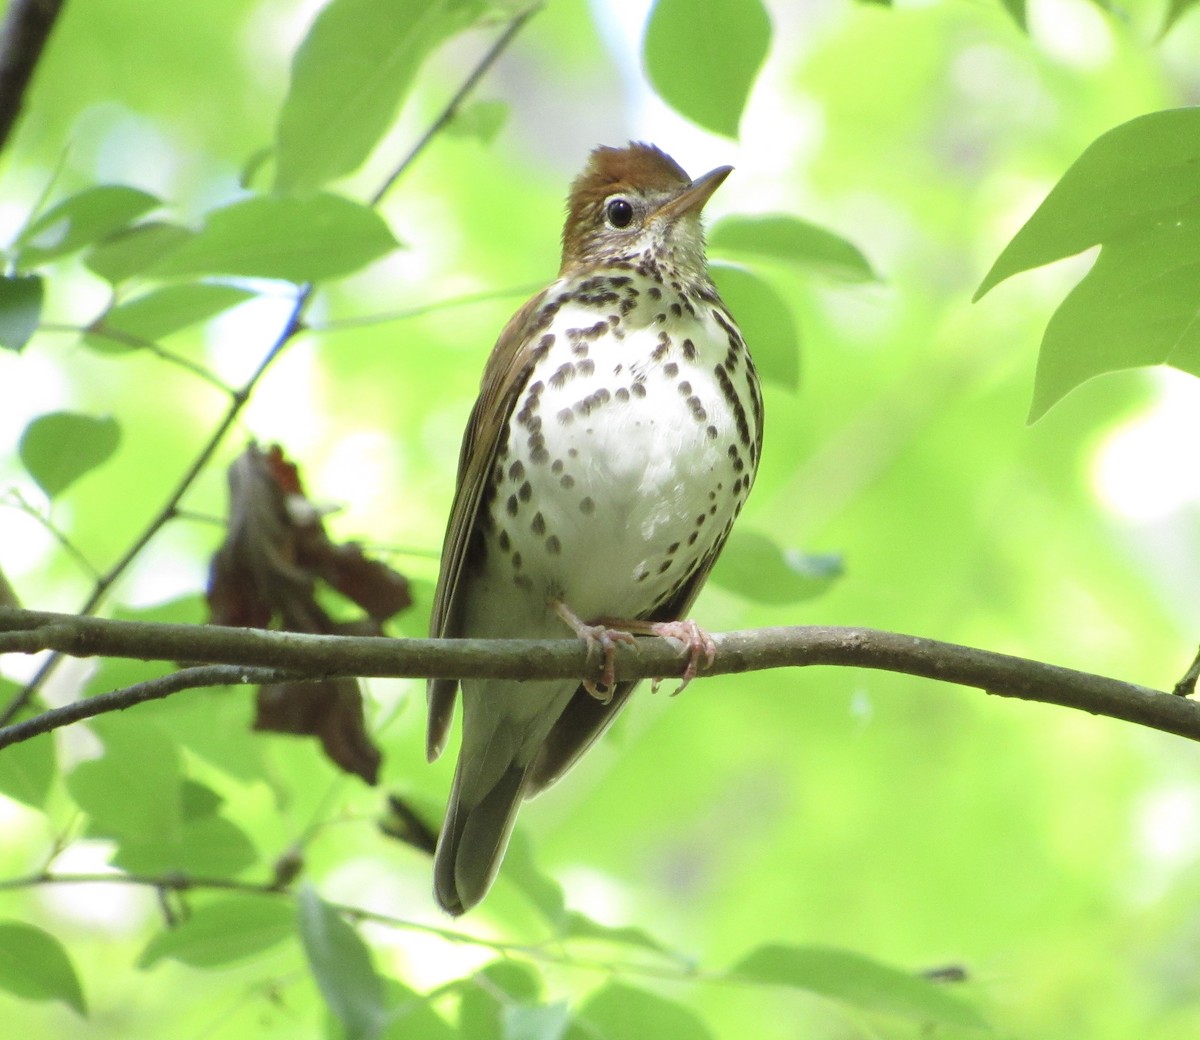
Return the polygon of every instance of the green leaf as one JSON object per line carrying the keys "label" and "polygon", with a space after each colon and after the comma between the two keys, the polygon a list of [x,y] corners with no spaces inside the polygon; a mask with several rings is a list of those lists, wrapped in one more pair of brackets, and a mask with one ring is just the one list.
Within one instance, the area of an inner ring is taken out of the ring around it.
{"label": "green leaf", "polygon": [[[0,750],[0,793],[35,809],[43,808],[55,777],[57,765],[55,745],[51,734],[43,734]],[[3,703],[10,703],[11,697],[6,695]],[[4,683],[5,689],[12,684]]]}
{"label": "green leaf", "polygon": [[1028,32],[1026,6],[1026,0],[1000,0],[1001,4],[1011,17],[1018,27],[1024,32]]}
{"label": "green leaf", "polygon": [[1200,204],[1181,210],[1175,222],[1163,224],[1142,236],[1106,243],[1090,273],[1067,295],[1048,323],[1040,348],[1029,421],[1034,422],[1073,388],[1099,374],[1139,366],[1166,364],[1200,376],[1200,328],[1195,320],[1200,301]]}
{"label": "green leaf", "polygon": [[234,286],[201,282],[164,286],[113,307],[98,319],[89,330],[89,335],[99,337],[105,342],[135,346],[140,343],[153,343],[177,331],[208,319],[254,296],[254,292]]}
{"label": "green leaf", "polygon": [[372,1040],[380,1035],[388,1021],[383,1001],[383,981],[373,968],[368,949],[354,929],[308,885],[298,892],[297,906],[300,934],[311,972],[328,1007],[342,1025],[347,1040]]}
{"label": "green leaf", "polygon": [[726,217],[716,225],[709,236],[710,250],[791,263],[815,270],[832,277],[849,281],[877,281],[878,277],[863,253],[849,241],[823,227],[786,215]]}
{"label": "green leaf", "polygon": [[97,244],[84,257],[84,265],[94,273],[114,285],[140,274],[193,236],[194,232],[187,228],[166,222],[147,221],[118,231]]}
{"label": "green leaf", "polygon": [[122,717],[89,722],[104,744],[104,756],[80,763],[67,777],[68,790],[78,806],[90,816],[96,832],[117,838],[134,837],[150,842],[176,839],[181,819],[181,780],[179,759],[168,734],[155,724],[142,721],[135,726]]}
{"label": "green leaf", "polygon": [[164,958],[170,958],[194,967],[214,968],[253,956],[279,944],[295,933],[297,917],[292,906],[284,899],[269,896],[231,895],[193,907],[189,915],[178,925],[156,936],[147,946],[137,964],[144,969]]}
{"label": "green leaf", "polygon": [[794,391],[799,386],[799,339],[791,308],[767,282],[744,268],[721,263],[712,263],[709,270],[722,298],[737,322],[761,376],[765,380]]}
{"label": "green leaf", "polygon": [[1170,0],[1160,33],[1160,38],[1164,36],[1171,30],[1181,17],[1197,4],[1200,0]]}
{"label": "green leaf", "polygon": [[384,220],[370,208],[340,196],[321,194],[303,198],[251,197],[212,212],[202,230],[165,258],[152,272],[157,276],[220,274],[278,279],[301,283],[347,275],[398,247]]}
{"label": "green leaf", "polygon": [[294,56],[289,89],[277,122],[276,192],[306,193],[358,168],[390,126],[422,61],[441,42],[472,23],[483,9],[478,0],[331,0],[320,12]]}
{"label": "green leaf", "polygon": [[1102,243],[1139,234],[1175,220],[1177,208],[1200,199],[1200,107],[1157,112],[1139,117],[1103,134],[1084,151],[998,257],[974,296],[976,300],[1011,275],[1056,261]]}
{"label": "green leaf", "polygon": [[160,200],[151,194],[128,186],[103,185],[87,189],[60,202],[30,224],[19,236],[14,244],[18,267],[24,269],[50,259],[74,252],[124,227],[144,213],[161,205]]}
{"label": "green leaf", "polygon": [[704,128],[736,138],[739,122],[753,84],[769,50],[772,24],[760,0],[705,0],[702,13],[693,0],[657,0],[649,18],[643,46],[643,58],[648,78],[661,97],[681,114]]}
{"label": "green leaf", "polygon": [[560,1040],[564,1035],[570,1020],[569,1008],[566,1000],[546,1005],[532,1005],[516,1004],[504,1006],[501,1016],[503,1040]]}
{"label": "green leaf", "polygon": [[1101,253],[1089,273],[1061,304],[1048,325],[1040,350],[1030,422],[1036,419],[1074,387],[1097,374],[1143,365],[1166,364],[1200,375],[1200,331],[1193,320],[1200,298],[1196,287],[1200,261],[1200,108],[1157,112],[1133,120],[1101,136],[1080,156],[999,256],[977,292],[976,300],[1007,276],[1101,245]]}
{"label": "green leaf", "polygon": [[459,1021],[460,1034],[473,1040],[506,1040],[505,1027],[505,1009],[516,1004],[535,1005],[541,998],[541,980],[529,965],[514,961],[494,961],[469,978],[463,979],[458,985],[461,990]]}
{"label": "green leaf", "polygon": [[[447,1023],[430,1005],[430,999],[412,990],[393,978],[386,978],[385,983],[385,998],[388,1009],[389,1022],[381,1040],[455,1040],[463,1035]],[[329,1040],[341,1040],[335,1035],[331,1035]]]}
{"label": "green leaf", "polygon": [[671,956],[682,961],[684,958],[667,947],[639,926],[610,926],[602,924],[577,911],[568,911],[560,934],[563,939],[593,940],[636,947]]}
{"label": "green leaf", "polygon": [[22,998],[32,1000],[61,1000],[83,1017],[87,1011],[80,982],[66,949],[58,940],[41,929],[22,923],[9,921],[0,923],[0,988]]}
{"label": "green leaf", "polygon": [[825,593],[843,573],[842,557],[835,554],[808,555],[795,549],[784,549],[769,537],[754,531],[734,528],[712,572],[712,581],[755,602],[778,604],[798,602],[815,598]]}
{"label": "green leaf", "polygon": [[18,352],[22,350],[37,328],[40,319],[44,294],[44,287],[42,277],[35,275],[0,276],[0,347]]}
{"label": "green leaf", "polygon": [[244,831],[225,817],[210,816],[203,818],[183,821],[172,833],[154,835],[142,833],[121,835],[111,863],[129,872],[148,874],[170,872],[227,876],[237,874],[258,862],[259,856],[256,847]]}
{"label": "green leaf", "polygon": [[557,926],[563,922],[565,911],[565,898],[561,887],[556,880],[538,869],[533,859],[532,846],[522,831],[515,831],[511,839],[509,847],[505,856],[504,877],[518,888],[550,923]]}
{"label": "green leaf", "polygon": [[465,106],[457,111],[445,128],[445,132],[451,136],[475,138],[485,144],[490,144],[506,121],[509,113],[509,107],[505,102],[490,100],[476,102]]}
{"label": "green leaf", "polygon": [[26,426],[19,443],[19,455],[24,466],[48,497],[55,498],[86,473],[102,464],[116,451],[120,438],[120,427],[113,417],[95,417],[69,412],[55,412],[37,417]]}
{"label": "green leaf", "polygon": [[728,971],[729,978],[792,987],[815,993],[871,1011],[898,1015],[924,1023],[979,1029],[989,1028],[975,1008],[935,983],[852,952],[817,946],[764,945],[754,951]]}
{"label": "green leaf", "polygon": [[656,1040],[704,1040],[713,1036],[706,1024],[684,1005],[655,994],[620,983],[612,982],[593,994],[576,1015],[576,1021],[567,1034],[568,1040],[583,1040],[597,1035],[610,1038],[644,1037]]}

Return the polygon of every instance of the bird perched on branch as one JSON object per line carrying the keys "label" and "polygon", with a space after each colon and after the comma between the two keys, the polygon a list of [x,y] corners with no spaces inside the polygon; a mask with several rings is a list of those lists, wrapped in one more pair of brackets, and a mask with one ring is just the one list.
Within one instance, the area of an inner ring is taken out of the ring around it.
{"label": "bird perched on branch", "polygon": [[[693,181],[673,159],[654,146],[634,142],[625,148],[597,147],[570,190],[559,277],[516,312],[491,352],[461,448],[457,488],[445,540],[431,626],[434,637],[549,639],[571,630],[605,655],[601,682],[464,679],[462,747],[435,859],[435,898],[453,915],[478,903],[495,879],[520,803],[560,778],[611,723],[637,683],[613,680],[613,649],[638,633],[677,639],[687,655],[684,683],[715,653],[711,638],[685,616],[708,576],[753,483],[761,447],[762,399],[752,357],[708,274],[700,210],[732,170],[722,166]],[[436,678],[429,683],[428,757],[437,758],[447,741],[458,682]]]}

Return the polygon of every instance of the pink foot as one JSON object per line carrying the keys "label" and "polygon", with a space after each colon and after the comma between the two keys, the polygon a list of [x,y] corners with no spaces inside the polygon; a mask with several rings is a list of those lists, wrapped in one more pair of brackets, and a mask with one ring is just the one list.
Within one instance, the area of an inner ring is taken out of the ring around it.
{"label": "pink foot", "polygon": [[672,692],[672,696],[678,695],[700,671],[701,656],[704,660],[704,667],[711,667],[716,657],[716,645],[710,634],[699,626],[694,620],[687,620],[651,623],[648,630],[655,635],[682,643],[680,654],[688,656],[688,663],[681,677],[680,685]]}
{"label": "pink foot", "polygon": [[598,645],[603,654],[603,665],[599,685],[591,680],[584,680],[582,684],[585,690],[599,701],[606,704],[611,700],[615,679],[615,655],[618,642],[636,647],[636,640],[631,633],[622,629],[608,627],[603,624],[586,624],[561,601],[556,601],[551,604],[558,615],[586,645],[589,664]]}

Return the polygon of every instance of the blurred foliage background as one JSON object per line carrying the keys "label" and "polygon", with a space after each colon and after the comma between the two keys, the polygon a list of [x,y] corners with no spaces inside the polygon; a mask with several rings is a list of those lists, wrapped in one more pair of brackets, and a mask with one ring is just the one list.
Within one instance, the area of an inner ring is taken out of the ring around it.
{"label": "blurred foliage background", "polygon": [[[758,266],[800,329],[799,389],[768,388],[764,465],[740,526],[802,553],[841,555],[845,572],[819,599],[763,603],[740,593],[736,573],[703,593],[695,614],[711,630],[787,624],[861,624],[980,646],[1169,689],[1188,663],[1200,629],[1196,381],[1167,369],[1100,376],[1026,426],[1039,337],[1054,306],[1088,266],[1088,256],[1008,281],[976,305],[969,300],[999,251],[1087,144],[1125,119],[1200,99],[1200,18],[1177,3],[1178,22],[1160,39],[1166,4],[1031,0],[1024,30],[1008,5],[958,0],[888,6],[842,0],[767,1],[770,49],[733,137],[704,131],[663,102],[642,64],[647,2],[552,0],[525,27],[458,120],[438,135],[379,207],[403,248],[318,293],[307,330],[276,360],[184,507],[111,592],[110,614],[195,621],[226,498],[223,469],[251,438],[280,444],[301,467],[310,498],[339,507],[326,523],[338,538],[359,538],[413,580],[417,605],[397,619],[395,634],[424,634],[460,437],[487,351],[511,311],[554,274],[565,189],[594,144],[653,139],[695,174],[729,161],[737,170],[708,208],[709,217],[785,212],[834,230],[862,250],[879,279],[851,281],[781,263]],[[184,775],[222,798],[221,812],[250,842],[241,858],[197,857],[192,872],[264,880],[281,855],[302,847],[305,875],[323,895],[412,925],[361,924],[379,974],[432,998],[394,1036],[560,1036],[597,987],[633,985],[687,1010],[720,1038],[959,1036],[783,988],[705,980],[646,950],[553,943],[530,898],[528,857],[564,887],[568,905],[611,927],[637,927],[707,971],[719,971],[762,943],[824,944],[912,970],[964,966],[964,992],[1003,1037],[1114,1039],[1190,1036],[1200,1029],[1200,752],[1183,741],[1102,718],[881,673],[814,668],[699,681],[677,700],[643,690],[611,735],[563,783],[523,811],[515,850],[488,902],[454,928],[512,948],[456,942],[421,929],[449,927],[432,906],[429,857],[379,833],[384,790],[438,819],[454,760],[424,764],[422,683],[367,683],[369,728],[385,754],[379,789],[340,775],[307,740],[252,734],[249,690],[196,691],[58,735],[56,778],[41,809],[0,797],[0,879],[106,870],[117,846],[81,766],[126,740],[127,797],[146,785],[164,746]],[[13,240],[46,190],[53,200],[101,182],[134,185],[166,199],[169,218],[188,224],[244,193],[239,181],[272,140],[293,54],[319,7],[308,0],[217,0],[191,5],[96,0],[66,5],[0,169],[0,229]],[[41,330],[21,353],[0,350],[0,431],[13,448],[34,416],[62,409],[119,418],[120,449],[47,507],[13,451],[0,458],[0,564],[27,607],[76,610],[94,578],[14,496],[48,515],[92,566],[106,569],[154,515],[227,406],[222,392],[147,351],[102,352],[77,333],[108,305],[108,288],[71,257],[52,268]],[[165,927],[154,888],[107,883],[0,889],[0,917],[45,928],[70,951],[90,1013],[0,992],[0,1018],[13,1036],[215,1038],[341,1035],[294,938],[213,967],[146,955]],[[454,35],[421,66],[398,120],[364,166],[335,187],[364,201],[423,131],[500,30],[498,16]],[[287,309],[284,290],[265,283],[260,297],[167,339],[166,347],[237,386],[265,354]],[[66,663],[44,691],[49,704],[114,688],[162,669],[128,662]],[[703,77],[721,64],[723,33],[701,48],[668,37],[659,61]],[[13,654],[3,664],[12,690],[34,667]],[[197,914],[214,895],[201,889],[184,900]],[[698,1028],[690,1017],[655,1035]]]}

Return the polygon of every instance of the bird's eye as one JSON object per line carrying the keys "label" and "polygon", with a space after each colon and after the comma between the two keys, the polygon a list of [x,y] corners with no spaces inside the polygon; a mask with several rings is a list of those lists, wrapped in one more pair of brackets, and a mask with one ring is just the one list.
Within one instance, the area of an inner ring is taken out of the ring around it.
{"label": "bird's eye", "polygon": [[626,228],[632,221],[634,214],[633,205],[625,198],[618,197],[610,200],[606,206],[606,215],[608,223],[613,227],[619,229]]}

